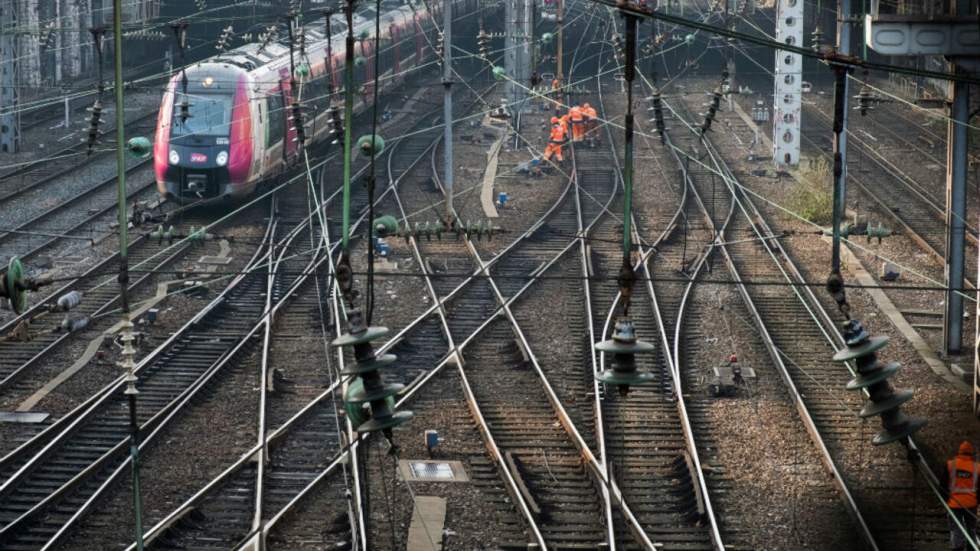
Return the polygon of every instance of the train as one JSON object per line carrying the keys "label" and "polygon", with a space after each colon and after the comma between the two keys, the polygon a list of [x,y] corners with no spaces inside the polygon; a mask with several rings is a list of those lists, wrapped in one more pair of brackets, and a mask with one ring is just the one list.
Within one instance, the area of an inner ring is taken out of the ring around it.
{"label": "train", "polygon": [[[157,191],[164,197],[195,200],[228,198],[241,199],[252,195],[260,183],[282,174],[300,153],[288,107],[296,96],[308,108],[304,126],[308,143],[321,142],[330,135],[330,85],[337,92],[342,90],[347,26],[343,14],[334,14],[330,22],[333,40],[327,40],[325,19],[305,26],[305,59],[294,49],[295,64],[305,64],[305,76],[297,75],[297,90],[291,89],[289,42],[262,40],[223,52],[174,73],[163,94],[154,136],[153,155]],[[385,0],[382,4],[379,69],[383,89],[399,83],[405,70],[424,65],[433,57],[436,34],[432,29],[441,16],[441,3],[404,4],[399,0]],[[367,108],[375,75],[373,64],[375,13],[373,6],[359,11],[354,15],[355,56],[364,59],[355,65],[355,84],[359,93],[354,113]],[[456,19],[476,11],[478,0],[455,0],[454,9]]]}

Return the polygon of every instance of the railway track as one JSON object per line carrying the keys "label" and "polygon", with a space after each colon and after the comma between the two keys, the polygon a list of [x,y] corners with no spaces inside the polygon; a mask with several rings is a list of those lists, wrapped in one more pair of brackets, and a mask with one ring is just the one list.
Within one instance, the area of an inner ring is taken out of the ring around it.
{"label": "railway track", "polygon": [[[187,503],[157,524],[147,535],[153,547],[213,546],[228,548],[257,537],[265,538],[264,523],[282,516],[297,496],[314,481],[318,487],[348,488],[344,477],[333,476],[318,481],[316,476],[340,448],[345,431],[325,429],[322,421],[335,415],[339,376],[334,372],[331,386],[315,368],[299,371],[306,374],[299,381],[291,378],[281,384],[298,391],[293,395],[287,390],[283,398],[276,394],[263,398],[259,435],[272,431],[270,436],[190,499]],[[309,317],[314,310],[317,317],[325,313],[318,292],[311,289],[314,279],[307,279],[304,287],[285,290],[274,284],[267,296],[298,296],[296,303],[284,309],[274,330],[268,328],[262,353],[263,397],[275,379],[275,366],[292,364],[296,357],[277,363],[268,358],[290,353],[279,343],[281,335],[304,338],[309,342],[323,342],[323,335],[310,335]],[[337,525],[337,540],[324,543],[349,544],[353,537],[350,526],[345,527]],[[365,219],[366,191],[354,195],[355,212],[361,213],[358,224]],[[393,159],[403,142],[408,144],[431,139],[424,134],[417,134],[397,142],[392,148]],[[330,197],[326,210],[328,219],[332,220],[335,195]],[[382,192],[378,203],[391,202],[391,188]],[[420,371],[428,367],[423,359],[409,358]],[[326,320],[334,328],[340,327],[340,319]],[[325,382],[330,389],[320,394],[317,388]],[[251,461],[257,452],[261,457],[254,465]],[[363,178],[365,166],[354,176]],[[301,266],[293,266],[292,271],[304,272]],[[322,447],[324,439],[336,445]],[[358,503],[355,477],[354,503]],[[299,406],[304,406],[296,415],[289,417]],[[321,171],[321,178],[325,178],[330,171]],[[319,384],[309,384],[310,379],[317,380]],[[267,460],[262,449],[268,449]],[[319,283],[327,283],[321,275]],[[319,393],[310,401],[311,393]]]}
{"label": "railway track", "polygon": [[[41,254],[60,245],[64,248],[71,248],[71,244],[85,243],[82,239],[88,238],[91,245],[100,240],[112,231],[112,215],[116,210],[116,177],[112,176],[51,207],[0,232],[0,246],[6,257],[18,256],[30,266],[30,262]],[[127,203],[155,198],[156,192],[151,169],[146,162],[127,170]],[[100,220],[104,222],[101,229],[94,228]]]}
{"label": "railway track", "polygon": [[[647,182],[647,186],[657,186],[662,206],[653,218],[634,217],[634,238],[641,244],[637,252],[641,259],[634,267],[641,279],[631,304],[630,312],[639,338],[657,344],[654,352],[637,356],[637,366],[655,375],[652,384],[633,388],[626,397],[598,384],[596,404],[605,441],[603,446],[609,471],[622,486],[625,498],[633,505],[639,521],[652,539],[668,549],[709,549],[722,545],[720,535],[712,535],[717,528],[707,491],[703,488],[694,437],[686,428],[687,412],[678,401],[670,343],[674,337],[671,330],[677,318],[684,285],[660,282],[658,276],[668,276],[672,281],[682,275],[683,257],[689,243],[678,230],[679,224],[697,208],[683,182],[671,192],[667,183],[670,177],[663,172],[662,183]],[[622,262],[621,226],[608,219],[593,232],[588,261],[594,268],[594,278],[588,284],[592,305],[593,343],[609,339],[621,306],[616,274]],[[606,126],[606,146],[594,152],[582,152],[576,147],[577,170],[581,178],[604,178],[618,187],[622,181],[618,154],[615,149],[617,139]],[[593,351],[595,370],[606,369],[611,359],[601,352]],[[651,227],[653,242],[643,243],[639,230]],[[600,109],[603,120],[614,119],[603,100]],[[617,538],[626,542],[626,529],[617,522]],[[697,246],[692,241],[692,257]]]}
{"label": "railway track", "polygon": [[[9,338],[0,345],[0,349],[4,352],[0,358],[0,390],[9,395],[27,391],[37,385],[38,381],[24,380],[23,375],[34,369],[44,359],[57,350],[59,346],[72,339],[73,334],[62,327],[63,316],[57,311],[51,311],[57,297],[76,290],[84,295],[82,302],[72,310],[73,315],[87,317],[91,320],[97,320],[118,306],[118,283],[112,274],[118,271],[118,255],[113,255],[90,268],[43,300],[39,301],[24,314],[0,327],[0,334],[11,335],[17,333],[17,327],[23,324],[31,338]],[[137,236],[130,245],[129,262],[133,275],[129,288],[134,295],[155,280],[153,272],[163,270],[188,254],[200,250],[187,241],[164,249],[148,236]],[[203,214],[183,218],[174,228],[185,235],[193,225],[207,223]]]}
{"label": "railway track", "polygon": [[[260,378],[260,394],[257,432],[260,441],[236,464],[166,519],[166,527],[149,532],[147,547],[154,549],[174,549],[199,548],[228,549],[246,540],[263,518],[265,508],[275,511],[291,498],[296,487],[307,483],[341,446],[340,433],[333,431],[336,403],[331,399],[312,400],[311,407],[304,408],[307,393],[326,381],[315,359],[323,357],[323,352],[308,359],[315,361],[297,371],[309,377],[304,395],[289,396],[276,389],[274,367],[292,364],[273,362],[273,356],[285,354],[283,347],[300,344],[295,341],[311,332],[310,322],[329,324],[330,320],[319,319],[320,303],[317,289],[328,282],[322,266],[325,254],[323,241],[312,247],[306,236],[320,233],[316,217],[306,225],[310,210],[304,200],[279,209],[278,216],[287,228],[298,227],[303,230],[291,233],[288,241],[273,251],[274,261],[269,263],[265,309],[270,312],[261,327],[263,338],[249,362]],[[293,285],[294,279],[301,279],[300,285]]]}
{"label": "railway track", "polygon": [[[937,201],[934,197],[942,197],[937,189],[928,187],[907,174],[876,149],[876,145],[869,142],[868,138],[853,130],[848,132],[849,143],[852,154],[859,153],[863,159],[879,167],[880,171],[861,171],[857,165],[849,173],[850,180],[876,204],[881,212],[889,217],[912,239],[940,265],[944,265],[946,243],[945,201]],[[807,111],[818,114],[819,133],[830,136],[832,119],[817,106]],[[967,237],[973,245],[977,245],[977,232],[974,224],[966,220]],[[968,246],[966,266],[975,265],[975,251]],[[909,193],[895,193],[894,184],[899,182]],[[968,277],[968,285],[974,286],[973,278]],[[805,120],[812,124],[814,118],[805,116]],[[823,152],[822,156],[829,159],[828,153]]]}
{"label": "railway track", "polygon": [[[107,389],[80,406],[55,425],[0,460],[3,483],[0,495],[11,496],[0,532],[0,540],[12,549],[41,547],[40,543],[61,537],[77,519],[81,517],[107,487],[100,484],[109,470],[116,476],[129,461],[119,455],[124,441],[115,442],[115,436],[125,436],[125,425],[116,425],[114,415],[124,414],[113,399],[119,392],[118,382],[112,389]],[[152,406],[140,414],[143,432],[159,431],[163,417],[171,418],[185,394],[194,392],[201,385],[200,381],[248,351],[251,339],[261,325],[265,302],[255,274],[246,269],[218,299],[198,315],[181,331],[140,364],[147,373],[141,379],[142,386],[163,392],[160,396],[144,396]],[[44,483],[51,491],[39,493],[31,488]],[[44,469],[58,471],[58,476],[44,478]],[[72,451],[80,446],[87,452],[80,455]],[[165,378],[172,381],[169,385],[156,380]],[[293,276],[301,276],[301,271],[293,271]],[[95,444],[82,444],[90,439]],[[205,370],[203,375],[193,370]],[[256,318],[259,325],[251,325]]]}
{"label": "railway track", "polygon": [[[0,541],[9,549],[36,549],[57,540],[72,523],[87,510],[105,487],[103,481],[120,473],[129,462],[127,454],[128,417],[123,381],[117,380],[98,396],[78,407],[81,411],[69,415],[71,423],[42,446],[33,439],[0,460],[0,495],[3,499]],[[264,301],[256,290],[263,280],[256,273],[241,274],[204,310],[160,347],[141,361],[138,368],[140,396],[138,417],[143,435],[143,446],[152,439],[152,434],[167,423],[216,373],[249,349],[253,320],[262,316]],[[269,254],[260,247],[249,266],[254,266]]]}
{"label": "railway track", "polygon": [[[913,489],[893,479],[896,473],[903,473],[908,460],[903,450],[895,446],[866,451],[871,430],[854,414],[862,405],[861,395],[840,391],[852,376],[848,367],[829,361],[842,342],[832,318],[808,289],[785,286],[739,286],[739,290],[800,413],[814,442],[821,451],[825,465],[834,471],[838,489],[853,519],[859,536],[869,548],[905,549],[911,540],[916,545],[935,545],[948,535],[944,510],[934,501],[927,511],[920,510],[911,524],[904,507]],[[733,278],[748,280],[785,280],[800,283],[802,275],[750,200],[733,185],[734,177],[711,144],[707,142],[711,170],[721,173],[739,210],[728,231],[738,235],[750,232],[757,238],[734,240],[721,248]],[[914,461],[921,474],[935,481],[921,457]],[[869,468],[875,476],[867,477]]]}
{"label": "railway track", "polygon": [[[68,147],[45,160],[11,171],[0,178],[0,207],[6,212],[17,212],[9,210],[16,200],[19,204],[34,202],[40,204],[54,200],[58,203],[67,201],[75,196],[92,192],[92,188],[101,188],[115,181],[116,163],[114,151],[98,152],[86,157],[86,144],[80,143]],[[126,122],[126,136],[152,135],[155,129],[157,111],[148,111]],[[130,169],[149,164],[152,158],[144,159],[127,159],[127,165]],[[13,215],[4,221],[7,227],[20,223],[23,219]],[[102,139],[109,139],[107,134]]]}

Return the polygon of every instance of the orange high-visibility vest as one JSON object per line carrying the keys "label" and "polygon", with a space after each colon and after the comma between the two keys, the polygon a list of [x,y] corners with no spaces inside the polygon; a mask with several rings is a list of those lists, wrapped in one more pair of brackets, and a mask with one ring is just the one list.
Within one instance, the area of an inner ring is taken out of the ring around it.
{"label": "orange high-visibility vest", "polygon": [[595,108],[594,107],[590,107],[586,109],[584,109],[584,112],[585,116],[592,120],[598,119],[597,118],[597,112]]}
{"label": "orange high-visibility vest", "polygon": [[570,115],[566,114],[559,117],[559,122],[566,133],[568,132],[569,124],[569,116]]}
{"label": "orange high-visibility vest", "polygon": [[958,455],[955,459],[948,461],[947,466],[949,474],[949,498],[947,503],[950,508],[975,509],[978,503],[977,497],[978,477],[980,473],[980,464],[976,463],[971,457]]}
{"label": "orange high-visibility vest", "polygon": [[551,143],[558,144],[564,143],[565,139],[565,131],[561,124],[556,124],[552,126],[550,137]]}
{"label": "orange high-visibility vest", "polygon": [[579,124],[584,122],[583,115],[581,108],[577,106],[572,106],[569,111],[569,117],[571,120],[572,124]]}

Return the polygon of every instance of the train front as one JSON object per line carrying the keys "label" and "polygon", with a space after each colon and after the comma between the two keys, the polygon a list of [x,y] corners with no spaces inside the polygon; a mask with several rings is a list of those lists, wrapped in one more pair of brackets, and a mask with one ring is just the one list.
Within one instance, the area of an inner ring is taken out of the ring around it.
{"label": "train front", "polygon": [[252,118],[248,93],[248,73],[239,67],[218,63],[202,63],[186,69],[187,86],[185,94],[180,72],[171,80],[164,95],[159,112],[154,147],[154,159],[157,187],[160,195],[197,200],[224,197],[239,198],[249,194],[254,186],[251,170],[253,157]]}

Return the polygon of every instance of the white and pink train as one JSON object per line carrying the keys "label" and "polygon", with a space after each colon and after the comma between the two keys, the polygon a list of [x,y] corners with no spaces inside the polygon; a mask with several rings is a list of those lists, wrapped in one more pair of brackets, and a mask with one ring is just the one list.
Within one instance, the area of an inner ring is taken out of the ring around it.
{"label": "white and pink train", "polygon": [[[264,46],[255,42],[220,54],[186,68],[188,115],[182,117],[183,88],[179,71],[170,81],[165,91],[158,117],[153,151],[157,189],[164,196],[199,199],[220,197],[239,198],[249,196],[260,182],[281,173],[299,152],[287,107],[297,93],[307,107],[306,136],[313,143],[328,137],[328,82],[337,93],[342,90],[347,24],[339,13],[331,18],[332,42],[328,53],[324,19],[306,26],[306,60],[295,59],[310,66],[306,76],[298,79],[297,91],[290,88],[289,47],[276,42]],[[419,1],[415,8],[390,0],[383,3],[379,60],[382,88],[396,84],[405,70],[426,63],[434,54],[424,33],[434,42],[433,20],[440,17],[441,2],[435,2],[430,11]],[[361,12],[354,18],[355,55],[368,61],[355,66],[356,92],[369,91],[374,79],[374,11]],[[473,12],[478,0],[456,0],[456,18]],[[367,105],[360,101],[356,107],[363,109]]]}

